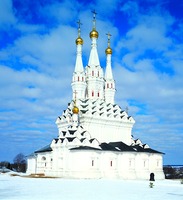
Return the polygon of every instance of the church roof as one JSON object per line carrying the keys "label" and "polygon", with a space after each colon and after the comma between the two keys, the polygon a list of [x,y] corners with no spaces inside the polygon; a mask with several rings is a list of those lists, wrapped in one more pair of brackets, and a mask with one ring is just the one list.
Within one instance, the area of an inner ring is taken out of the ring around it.
{"label": "church roof", "polygon": [[139,145],[131,146],[129,146],[124,143],[120,141],[119,142],[101,143],[99,146],[102,148],[100,149],[88,146],[81,146],[69,149],[72,150],[94,150],[107,151],[124,152],[141,152],[152,153],[156,153],[163,154],[163,153],[150,148],[144,148]]}
{"label": "church roof", "polygon": [[101,149],[96,148],[88,146],[81,146],[73,148],[69,149],[71,150],[94,150],[101,151]]}
{"label": "church roof", "polygon": [[[69,150],[89,150],[106,151],[124,152],[141,152],[152,153],[165,154],[163,153],[158,151],[150,148],[143,148],[143,146],[139,145],[135,145],[131,146],[127,145],[124,143],[120,141],[119,142],[101,143],[98,148],[90,146],[82,146],[70,148]],[[34,152],[34,153],[51,152],[52,150],[51,146],[49,144]],[[74,138],[68,138],[67,136],[67,138],[70,142],[73,141]],[[82,140],[81,138],[81,142],[85,139],[87,138],[83,138]],[[91,139],[92,141],[95,139]],[[100,148],[102,149],[99,149]]]}
{"label": "church roof", "polygon": [[102,149],[102,150],[107,151],[120,151],[111,145],[107,143],[101,143],[100,146]]}
{"label": "church roof", "polygon": [[154,153],[165,154],[163,153],[158,151],[150,148],[144,148],[143,146],[139,145],[135,145],[131,146],[135,151],[140,152]]}
{"label": "church roof", "polygon": [[50,144],[43,147],[42,148],[37,150],[38,151],[33,152],[35,153],[48,152],[52,151],[52,147],[51,149],[50,145]]}
{"label": "church roof", "polygon": [[136,151],[130,146],[129,146],[122,142],[111,142],[108,144],[116,148],[121,151]]}

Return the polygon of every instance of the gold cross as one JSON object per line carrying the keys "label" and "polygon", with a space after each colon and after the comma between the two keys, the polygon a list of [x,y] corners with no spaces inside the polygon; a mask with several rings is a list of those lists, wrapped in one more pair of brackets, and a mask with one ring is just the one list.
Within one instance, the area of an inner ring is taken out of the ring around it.
{"label": "gold cross", "polygon": [[93,18],[96,19],[96,14],[97,14],[95,10],[92,11],[93,15]]}
{"label": "gold cross", "polygon": [[75,94],[74,99],[74,103],[76,106],[76,96],[77,92],[76,91],[72,92]]}
{"label": "gold cross", "polygon": [[77,23],[78,23],[78,37],[80,37],[80,36],[81,30],[80,32],[80,27],[82,24],[80,21],[79,19]]}
{"label": "gold cross", "polygon": [[80,20],[78,20],[77,24],[78,22],[78,27],[80,30],[80,28],[82,24]]}
{"label": "gold cross", "polygon": [[112,36],[109,32],[106,34],[108,37],[108,46],[110,46],[110,37]]}
{"label": "gold cross", "polygon": [[109,32],[105,35],[107,35],[109,40],[110,40],[111,35],[112,36]]}

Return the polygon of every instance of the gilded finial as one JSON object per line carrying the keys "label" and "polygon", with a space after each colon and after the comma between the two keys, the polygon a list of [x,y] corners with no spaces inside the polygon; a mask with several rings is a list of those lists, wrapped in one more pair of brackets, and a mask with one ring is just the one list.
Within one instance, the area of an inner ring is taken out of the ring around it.
{"label": "gilded finial", "polygon": [[96,30],[96,14],[97,14],[95,10],[92,11],[93,15],[93,28],[91,32],[90,33],[90,38],[98,38],[98,34],[99,35],[97,31]]}
{"label": "gilded finial", "polygon": [[79,113],[79,109],[76,105],[76,96],[77,92],[75,90],[74,92],[75,96],[74,101],[74,105],[72,110],[73,114],[78,114]]}
{"label": "gilded finial", "polygon": [[77,24],[78,22],[78,37],[80,37],[81,29],[80,29],[82,24],[80,20],[78,20]]}
{"label": "gilded finial", "polygon": [[96,27],[96,14],[97,14],[95,10],[92,11],[93,15],[93,28],[95,31]]}
{"label": "gilded finial", "polygon": [[108,32],[106,35],[108,36],[108,46],[106,50],[105,49],[106,54],[112,54],[112,50],[110,46],[110,39],[112,35]]}
{"label": "gilded finial", "polygon": [[110,47],[110,37],[112,36],[109,32],[106,34],[108,37],[108,47]]}
{"label": "gilded finial", "polygon": [[82,45],[83,44],[83,40],[80,35],[81,35],[81,28],[80,28],[82,24],[79,19],[77,23],[78,23],[78,38],[76,40],[76,45],[81,44]]}

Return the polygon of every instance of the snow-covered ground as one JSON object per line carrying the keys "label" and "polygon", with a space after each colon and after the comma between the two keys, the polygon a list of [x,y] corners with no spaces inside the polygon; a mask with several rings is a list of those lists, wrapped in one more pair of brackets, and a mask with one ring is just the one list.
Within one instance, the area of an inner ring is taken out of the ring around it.
{"label": "snow-covered ground", "polygon": [[7,174],[0,174],[0,199],[3,200],[48,200],[58,200],[99,200],[162,200],[183,200],[183,184],[180,184],[180,181],[176,180],[177,181],[171,180],[155,181],[155,186],[152,188],[149,187],[149,181],[125,180],[104,179],[96,180],[87,180],[52,178],[28,178],[16,176],[11,176]]}

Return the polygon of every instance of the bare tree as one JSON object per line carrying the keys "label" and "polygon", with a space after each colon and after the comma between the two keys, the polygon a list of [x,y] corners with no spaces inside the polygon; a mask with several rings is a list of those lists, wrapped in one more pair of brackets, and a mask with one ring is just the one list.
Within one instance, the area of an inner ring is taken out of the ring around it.
{"label": "bare tree", "polygon": [[26,170],[26,160],[25,155],[24,155],[21,153],[20,153],[16,155],[13,161],[14,161],[14,166],[13,166],[16,171],[21,172],[25,172]]}

